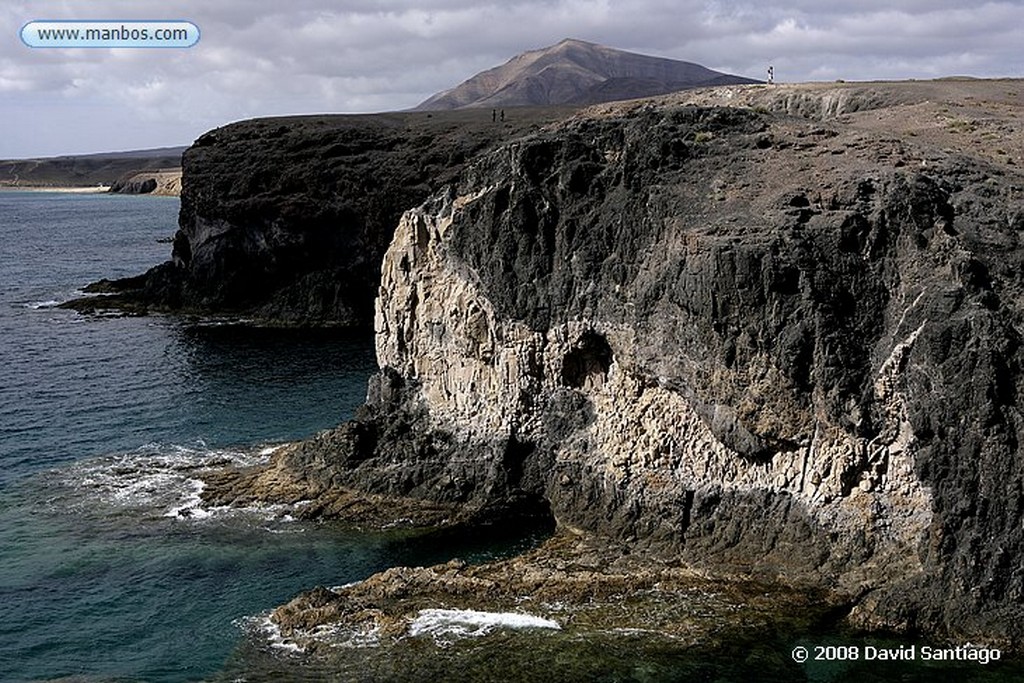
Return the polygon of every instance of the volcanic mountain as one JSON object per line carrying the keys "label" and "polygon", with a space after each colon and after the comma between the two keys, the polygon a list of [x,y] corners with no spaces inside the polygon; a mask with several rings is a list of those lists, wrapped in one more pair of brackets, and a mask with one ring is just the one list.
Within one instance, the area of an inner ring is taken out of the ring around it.
{"label": "volcanic mountain", "polygon": [[690,88],[719,85],[756,83],[751,79],[718,72],[694,63],[655,57],[623,51],[575,39],[566,39],[553,46],[522,53],[502,65],[479,73],[454,88],[435,94],[419,105],[416,110],[442,110],[477,107],[534,106],[545,105],[589,104],[658,95]]}

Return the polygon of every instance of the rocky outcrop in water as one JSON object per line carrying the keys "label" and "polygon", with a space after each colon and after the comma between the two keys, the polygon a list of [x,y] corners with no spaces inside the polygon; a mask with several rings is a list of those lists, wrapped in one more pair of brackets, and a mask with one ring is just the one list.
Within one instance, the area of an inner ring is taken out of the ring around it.
{"label": "rocky outcrop in water", "polygon": [[651,680],[676,680],[682,666],[693,667],[706,678],[705,670],[734,670],[735,680],[800,680],[800,665],[777,653],[788,651],[787,638],[828,621],[830,605],[822,592],[784,586],[710,579],[685,568],[649,561],[628,550],[564,533],[521,555],[477,566],[456,560],[431,567],[396,567],[349,586],[310,590],[271,612],[263,628],[297,655],[294,677],[310,678],[322,670],[340,678],[398,681],[449,680],[569,681],[638,680],[637,668]]}
{"label": "rocky outcrop in water", "polygon": [[855,625],[1021,646],[1024,574],[1017,559],[1024,551],[1021,370],[1023,177],[1014,164],[965,143],[954,149],[869,130],[838,109],[826,123],[777,116],[764,109],[683,106],[671,99],[600,109],[478,157],[448,188],[403,216],[384,259],[376,307],[377,355],[383,370],[372,384],[368,404],[354,422],[283,453],[274,467],[297,480],[450,506],[465,521],[548,516],[562,526],[624,543],[644,554],[706,570],[805,581],[828,588],[851,606]]}

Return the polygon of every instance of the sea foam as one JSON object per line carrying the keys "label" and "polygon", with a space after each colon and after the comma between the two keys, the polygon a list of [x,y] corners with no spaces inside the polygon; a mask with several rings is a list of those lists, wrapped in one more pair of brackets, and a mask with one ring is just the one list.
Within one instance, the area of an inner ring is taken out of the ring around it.
{"label": "sea foam", "polygon": [[167,518],[192,521],[206,520],[223,514],[242,513],[277,522],[292,522],[291,507],[272,505],[237,508],[222,506],[204,508],[202,496],[205,486],[201,478],[202,473],[228,466],[250,466],[264,463],[277,446],[269,446],[249,452],[207,448],[201,441],[194,446],[147,444],[133,452],[92,459],[76,463],[63,472],[62,483],[80,494],[76,500],[66,501],[72,508],[92,498],[108,505],[145,511]]}
{"label": "sea foam", "polygon": [[52,300],[36,301],[23,304],[24,308],[31,310],[39,310],[53,308],[59,306],[62,302],[57,300],[51,299]]}
{"label": "sea foam", "polygon": [[264,640],[271,648],[291,653],[300,653],[304,652],[303,648],[297,644],[284,638],[278,625],[271,620],[270,616],[265,614],[260,616],[242,618],[235,621],[235,625],[256,635]]}
{"label": "sea foam", "polygon": [[236,620],[234,624],[253,635],[271,649],[291,654],[301,654],[306,652],[306,648],[296,640],[307,644],[314,641],[320,644],[335,648],[356,649],[380,647],[381,641],[379,627],[369,627],[351,626],[341,623],[324,624],[307,631],[301,631],[296,639],[286,638],[282,633],[280,628],[271,618],[269,614],[257,615]]}
{"label": "sea foam", "polygon": [[560,630],[562,626],[556,621],[524,613],[498,612],[489,612],[470,610],[436,609],[420,610],[418,616],[409,624],[408,635],[414,637],[425,635],[431,636],[436,640],[448,640],[453,638],[476,637],[485,635],[499,628],[510,629],[541,629]]}

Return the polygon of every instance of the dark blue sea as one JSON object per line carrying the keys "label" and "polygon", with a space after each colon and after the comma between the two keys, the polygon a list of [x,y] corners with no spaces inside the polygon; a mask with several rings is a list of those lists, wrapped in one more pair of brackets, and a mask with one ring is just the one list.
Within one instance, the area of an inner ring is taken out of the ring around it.
{"label": "dark blue sea", "polygon": [[55,307],[93,280],[137,274],[169,257],[169,244],[157,242],[175,232],[179,204],[175,198],[0,191],[0,682],[49,679],[172,681],[200,680],[218,671],[246,634],[246,622],[317,584],[338,585],[399,563],[447,560],[451,554],[409,548],[398,534],[370,534],[296,521],[272,508],[242,511],[206,510],[200,504],[196,471],[216,464],[258,462],[278,443],[311,435],[347,419],[364,399],[367,379],[376,368],[371,339],[321,332],[246,329],[160,317],[89,317]]}
{"label": "dark blue sea", "polygon": [[[401,532],[360,532],[327,524],[298,521],[274,507],[234,510],[203,508],[197,471],[224,464],[261,462],[280,443],[312,435],[349,417],[364,398],[367,379],[376,368],[370,339],[324,332],[259,330],[165,317],[88,317],[56,307],[99,278],[134,275],[166,259],[177,218],[178,200],[170,198],[0,191],[0,681],[128,681],[169,682],[213,680],[354,680],[351,676],[312,669],[261,650],[261,617],[307,588],[353,582],[393,565],[437,563],[457,555],[473,561],[504,551],[499,547],[434,548]],[[792,647],[868,642],[839,632],[813,634],[781,634],[757,647],[770,658],[753,657],[746,642],[709,660],[697,649],[640,650],[628,642],[611,648],[567,637],[542,654],[529,648],[530,637],[478,656],[478,674],[463,670],[464,680],[515,681],[516,662],[531,661],[538,680],[663,681],[805,680],[826,683],[842,681],[1024,681],[1020,666],[874,667],[848,662],[794,668],[789,658]]]}

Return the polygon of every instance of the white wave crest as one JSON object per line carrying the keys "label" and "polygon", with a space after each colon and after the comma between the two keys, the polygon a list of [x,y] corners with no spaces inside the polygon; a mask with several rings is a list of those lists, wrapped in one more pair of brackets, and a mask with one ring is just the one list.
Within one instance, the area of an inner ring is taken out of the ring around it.
{"label": "white wave crest", "polygon": [[454,638],[475,637],[483,636],[499,628],[512,629],[541,629],[560,630],[562,626],[556,621],[524,613],[504,613],[469,610],[437,609],[420,610],[418,616],[409,624],[408,635],[412,637],[428,635],[439,641],[449,640]]}
{"label": "white wave crest", "polygon": [[296,643],[285,638],[282,634],[278,625],[272,621],[269,614],[259,616],[247,617],[234,621],[235,625],[258,636],[272,648],[294,654],[303,653],[304,649]]}
{"label": "white wave crest", "polygon": [[24,308],[31,310],[38,310],[52,308],[59,306],[62,302],[57,300],[46,300],[42,301],[36,301],[23,304]]}
{"label": "white wave crest", "polygon": [[353,627],[342,623],[322,624],[309,631],[301,631],[298,637],[294,639],[286,638],[277,624],[272,621],[269,614],[243,618],[235,621],[236,625],[256,636],[272,649],[292,654],[301,654],[307,652],[302,643],[308,644],[312,641],[332,647],[354,649],[379,647],[381,643],[380,628]]}
{"label": "white wave crest", "polygon": [[294,522],[289,506],[274,505],[233,508],[222,506],[205,508],[202,496],[205,485],[201,479],[203,473],[230,466],[251,466],[264,463],[276,447],[272,446],[246,451],[207,448],[204,443],[199,442],[194,446],[147,444],[132,452],[78,462],[60,474],[60,483],[76,492],[80,503],[88,499],[98,500],[109,505],[146,511],[168,518],[193,521],[204,520],[222,514],[243,512],[277,522]]}

